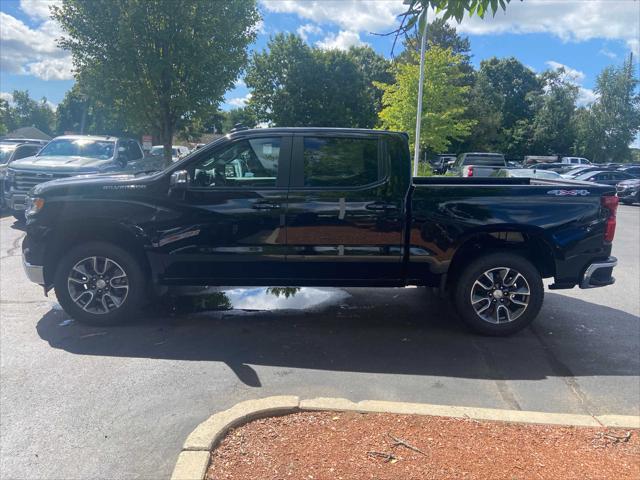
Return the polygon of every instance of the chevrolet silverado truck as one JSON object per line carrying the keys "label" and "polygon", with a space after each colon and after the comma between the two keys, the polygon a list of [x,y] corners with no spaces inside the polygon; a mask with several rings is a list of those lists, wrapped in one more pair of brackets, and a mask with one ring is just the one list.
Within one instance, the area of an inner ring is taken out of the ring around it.
{"label": "chevrolet silverado truck", "polygon": [[9,208],[18,220],[23,220],[27,196],[30,189],[37,184],[58,178],[107,172],[132,171],[148,168],[149,159],[145,159],[140,145],[136,140],[106,136],[68,135],[54,138],[45,147],[28,157],[13,161],[7,169],[3,189],[4,197]]}
{"label": "chevrolet silverado truck", "polygon": [[617,263],[611,252],[616,223],[617,198],[614,187],[577,182],[524,178],[500,178],[412,177],[408,138],[404,133],[373,130],[320,128],[276,128],[235,131],[156,173],[87,176],[56,180],[35,186],[29,194],[23,261],[28,278],[49,290],[53,288],[62,307],[71,316],[85,323],[106,325],[131,319],[148,298],[152,286],[163,285],[258,286],[262,285],[392,287],[412,285],[436,287],[449,294],[461,318],[477,332],[493,335],[509,335],[527,326],[539,313],[544,297],[543,278],[553,278],[552,289],[604,287],[613,283],[612,271]]}

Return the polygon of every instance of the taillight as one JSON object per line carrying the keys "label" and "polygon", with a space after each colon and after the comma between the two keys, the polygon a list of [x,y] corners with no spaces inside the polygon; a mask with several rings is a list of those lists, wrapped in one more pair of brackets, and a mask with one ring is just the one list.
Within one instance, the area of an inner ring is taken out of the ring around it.
{"label": "taillight", "polygon": [[602,207],[608,211],[608,215],[605,226],[604,240],[607,242],[612,242],[614,238],[615,234],[616,224],[616,214],[618,206],[619,200],[617,196],[613,195],[614,196],[605,196],[601,197],[601,203]]}
{"label": "taillight", "polygon": [[473,177],[473,166],[467,166],[466,169],[466,176],[469,177]]}

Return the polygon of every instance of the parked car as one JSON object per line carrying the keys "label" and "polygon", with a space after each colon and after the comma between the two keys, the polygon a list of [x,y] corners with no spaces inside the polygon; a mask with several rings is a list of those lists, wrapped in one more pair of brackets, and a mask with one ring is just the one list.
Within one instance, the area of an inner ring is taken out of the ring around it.
{"label": "parked car", "polygon": [[562,180],[561,175],[551,170],[545,169],[538,169],[529,167],[531,168],[517,169],[501,169],[490,176],[512,178],[510,177],[521,178],[532,178],[545,179]]}
{"label": "parked car", "polygon": [[570,169],[562,174],[563,177],[569,179],[576,178],[577,176],[592,172],[609,170],[599,165],[592,165],[590,166],[582,166]]}
{"label": "parked car", "polygon": [[558,163],[558,156],[556,155],[545,156],[537,155],[529,155],[524,157],[523,166],[527,166],[536,164],[551,163]]}
{"label": "parked car", "polygon": [[429,162],[430,164],[434,173],[434,174],[441,175],[446,173],[450,165],[451,165],[456,161],[456,156],[452,154],[439,154]]}
{"label": "parked car", "polygon": [[141,146],[136,140],[104,136],[92,136],[71,135],[57,137],[52,140],[35,155],[11,162],[7,170],[4,187],[5,198],[7,206],[18,220],[23,218],[28,191],[35,185],[54,179],[86,174],[121,171],[125,170],[134,171],[149,169],[149,163],[145,162]]}
{"label": "parked car", "polygon": [[630,165],[632,166],[624,166],[617,169],[617,171],[623,172],[628,174],[636,178],[640,178],[640,166],[636,166]]}
{"label": "parked car", "polygon": [[0,208],[4,208],[5,204],[4,195],[4,182],[8,165],[14,161],[37,154],[42,147],[42,143],[40,141],[34,142],[23,138],[22,141],[16,141],[12,138],[7,141],[4,140],[0,141]]}
{"label": "parked car", "polygon": [[561,162],[561,163],[577,165],[590,165],[591,163],[589,160],[583,157],[574,157],[568,156],[570,157],[562,157]]}
{"label": "parked car", "polygon": [[598,183],[598,184],[611,185],[616,186],[619,182],[630,179],[635,178],[626,173],[615,171],[593,171],[584,173],[574,177],[575,180]]}
{"label": "parked car", "polygon": [[617,195],[621,202],[627,204],[631,204],[640,202],[640,179],[636,178],[620,181],[616,186]]}
{"label": "parked car", "polygon": [[527,178],[497,178],[411,177],[408,135],[380,130],[322,128],[275,128],[237,131],[219,139],[161,172],[144,175],[99,175],[62,179],[37,185],[30,194],[25,237],[22,248],[26,276],[48,290],[54,287],[58,301],[70,316],[88,324],[108,325],[132,319],[152,285],[333,285],[401,287],[407,285],[437,286],[450,293],[462,319],[478,332],[505,336],[526,327],[538,314],[544,297],[543,278],[555,278],[552,289],[601,287],[613,283],[612,271],[618,261],[610,256],[615,229],[618,197],[611,186]]}
{"label": "parked car", "polygon": [[571,165],[560,163],[542,163],[538,164],[529,165],[526,169],[546,170],[555,172],[559,174],[566,172],[571,169]]}
{"label": "parked car", "polygon": [[469,177],[486,177],[499,170],[507,166],[504,155],[499,153],[488,153],[475,152],[471,153],[464,153],[458,156],[451,169],[456,176]]}
{"label": "parked car", "polygon": [[[172,161],[175,162],[190,153],[189,147],[177,145],[172,145]],[[164,145],[156,145],[151,148],[149,155],[155,157],[164,157]]]}

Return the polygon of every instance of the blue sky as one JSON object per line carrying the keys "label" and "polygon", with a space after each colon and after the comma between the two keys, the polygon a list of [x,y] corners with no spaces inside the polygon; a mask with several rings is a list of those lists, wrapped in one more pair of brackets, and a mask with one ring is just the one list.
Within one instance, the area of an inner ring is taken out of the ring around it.
{"label": "blue sky", "polygon": [[[581,87],[581,104],[593,101],[596,75],[607,65],[620,64],[632,50],[637,59],[640,42],[640,2],[635,0],[513,0],[506,12],[489,19],[467,18],[456,28],[470,39],[474,64],[478,66],[481,60],[494,56],[502,57],[513,56],[538,72],[563,65],[572,73],[576,83]],[[73,84],[70,56],[55,46],[55,39],[61,33],[57,24],[47,18],[48,5],[58,0],[0,0],[0,95],[7,98],[13,89],[28,89],[35,98],[45,97],[55,106]],[[264,50],[270,36],[279,32],[301,32],[309,44],[329,48],[347,48],[352,45],[368,44],[381,54],[390,58],[392,39],[373,35],[369,32],[387,32],[396,25],[396,15],[403,10],[402,0],[258,0],[263,19],[257,40],[250,49]],[[249,92],[240,79],[234,88],[226,93],[224,109],[242,105]]]}

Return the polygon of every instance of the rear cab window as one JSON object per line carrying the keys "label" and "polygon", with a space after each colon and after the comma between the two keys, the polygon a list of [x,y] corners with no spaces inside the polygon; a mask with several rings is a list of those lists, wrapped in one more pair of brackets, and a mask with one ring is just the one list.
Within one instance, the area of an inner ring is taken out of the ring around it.
{"label": "rear cab window", "polygon": [[473,154],[467,154],[464,158],[463,165],[475,165],[498,166],[505,166],[505,158],[501,155],[495,155]]}
{"label": "rear cab window", "polygon": [[383,176],[384,167],[381,156],[381,140],[374,136],[366,137],[322,136],[305,136],[302,140],[302,186],[307,187],[356,187],[369,185],[378,182]]}

